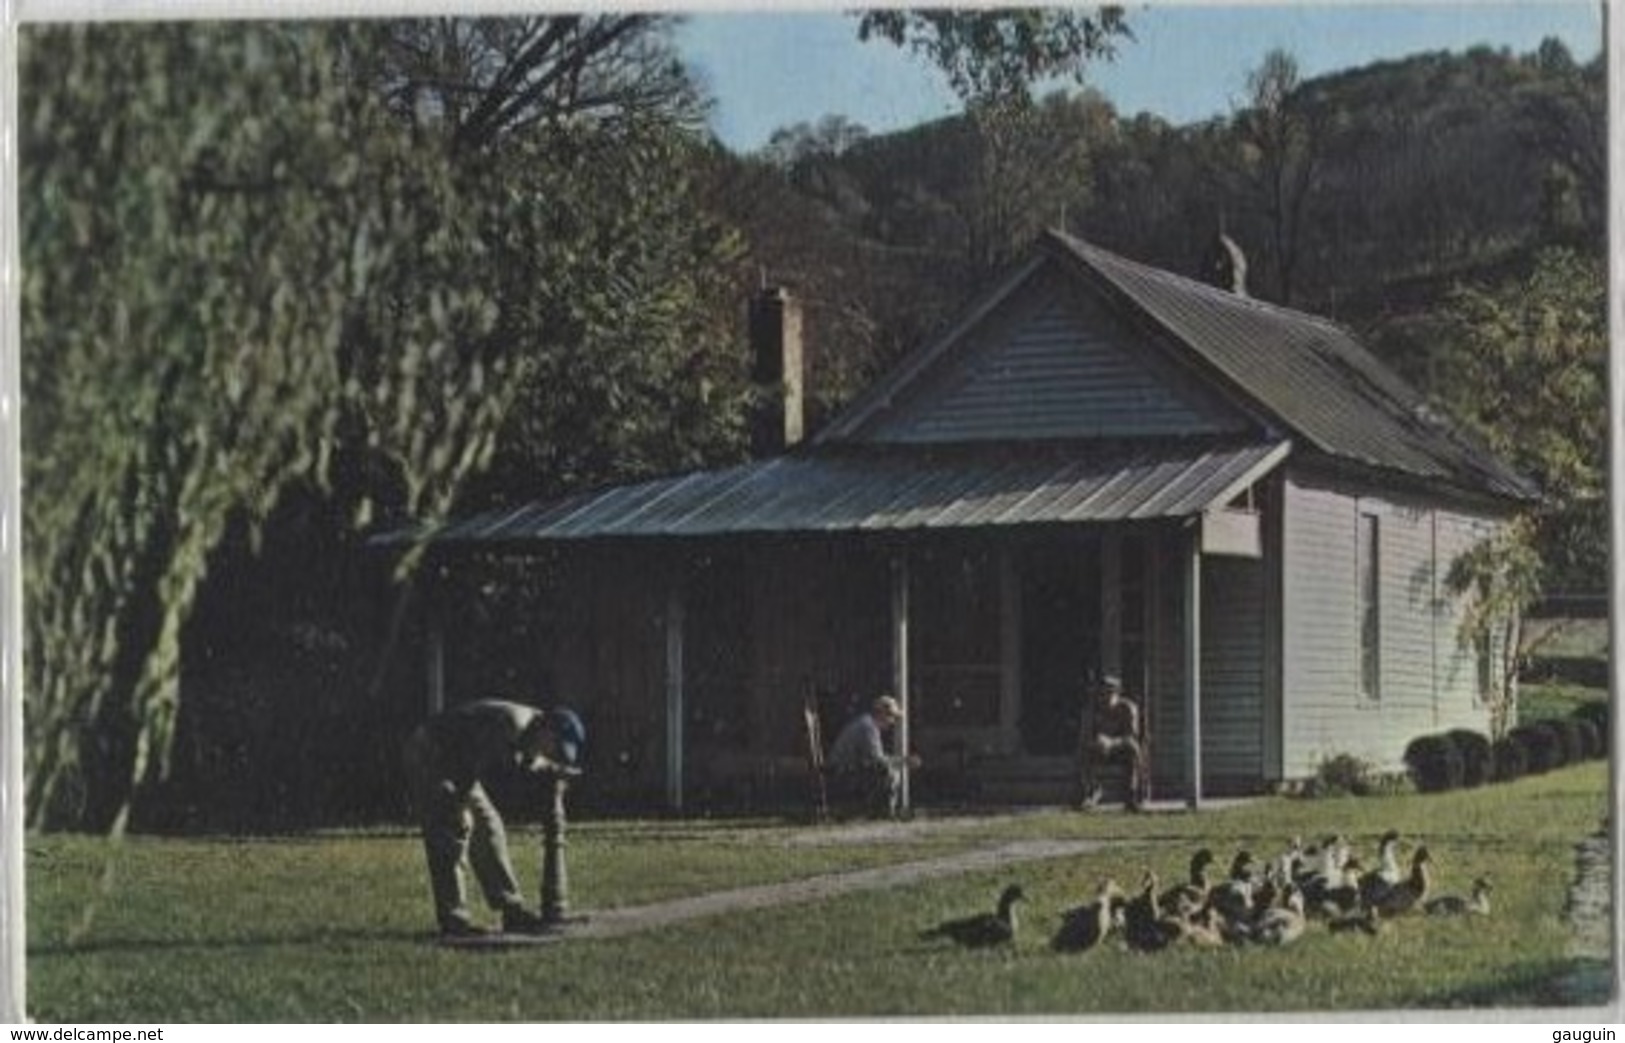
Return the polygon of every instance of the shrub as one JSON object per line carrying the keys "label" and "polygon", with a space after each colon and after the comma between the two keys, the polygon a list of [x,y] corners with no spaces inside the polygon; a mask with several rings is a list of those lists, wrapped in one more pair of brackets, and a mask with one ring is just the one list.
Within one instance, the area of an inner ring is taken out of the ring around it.
{"label": "shrub", "polygon": [[1558,740],[1551,730],[1536,724],[1516,726],[1509,734],[1509,738],[1521,746],[1525,757],[1525,774],[1543,774],[1558,766],[1561,753]]}
{"label": "shrub", "polygon": [[1491,743],[1487,737],[1477,732],[1466,729],[1455,729],[1447,733],[1448,738],[1453,742],[1461,754],[1463,765],[1462,786],[1477,787],[1494,779],[1494,763]]}
{"label": "shrub", "polygon": [[1585,756],[1584,743],[1576,720],[1570,717],[1540,721],[1538,726],[1543,727],[1552,733],[1556,741],[1559,753],[1558,766],[1581,762]]}
{"label": "shrub", "polygon": [[1460,751],[1446,733],[1419,737],[1411,742],[1404,753],[1404,760],[1418,789],[1423,792],[1440,792],[1459,787],[1463,776],[1463,759]]}
{"label": "shrub", "polygon": [[1597,756],[1607,756],[1610,735],[1609,722],[1609,702],[1605,699],[1597,699],[1582,703],[1574,709],[1573,714],[1575,718],[1590,722],[1596,729],[1601,745],[1601,751]]}
{"label": "shrub", "polygon": [[1601,732],[1591,720],[1576,716],[1573,720],[1574,726],[1578,729],[1585,758],[1590,759],[1603,757],[1606,753],[1605,741]]}
{"label": "shrub", "polygon": [[1323,797],[1349,795],[1366,796],[1376,792],[1378,784],[1377,772],[1370,763],[1344,752],[1324,760],[1318,766],[1314,777],[1309,782],[1304,792],[1307,797]]}
{"label": "shrub", "polygon": [[1515,781],[1527,773],[1527,755],[1522,744],[1508,735],[1495,742],[1492,747],[1494,766],[1494,779],[1498,782],[1508,782]]}

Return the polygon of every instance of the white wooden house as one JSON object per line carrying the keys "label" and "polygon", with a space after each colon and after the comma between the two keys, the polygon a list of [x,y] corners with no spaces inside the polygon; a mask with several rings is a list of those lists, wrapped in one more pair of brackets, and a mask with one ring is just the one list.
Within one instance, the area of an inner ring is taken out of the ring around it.
{"label": "white wooden house", "polygon": [[[1159,271],[1053,231],[1042,238],[1028,260],[809,439],[747,464],[598,491],[461,521],[434,533],[430,549],[448,563],[467,553],[545,558],[557,599],[536,630],[535,667],[589,718],[597,787],[682,808],[719,794],[754,792],[797,763],[804,699],[815,693],[832,717],[880,690],[906,696],[905,742],[926,758],[911,797],[1069,799],[1082,692],[1102,672],[1120,673],[1144,705],[1152,737],[1154,795],[1198,801],[1203,794],[1245,792],[1312,775],[1323,759],[1345,752],[1392,770],[1415,735],[1457,726],[1488,730],[1483,692],[1495,664],[1457,641],[1462,608],[1443,588],[1451,561],[1535,495],[1529,484],[1443,418],[1336,324]],[[793,300],[772,294],[756,316],[770,352],[782,352],[788,442],[799,434],[799,320]],[[474,696],[437,671],[429,689]]]}

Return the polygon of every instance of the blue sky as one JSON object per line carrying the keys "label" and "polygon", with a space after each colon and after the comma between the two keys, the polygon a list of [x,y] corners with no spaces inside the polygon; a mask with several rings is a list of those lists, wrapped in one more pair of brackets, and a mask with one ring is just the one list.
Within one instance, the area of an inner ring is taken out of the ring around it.
{"label": "blue sky", "polygon": [[[1136,41],[1124,44],[1115,63],[1095,66],[1088,81],[1112,98],[1121,113],[1150,111],[1179,124],[1225,113],[1243,92],[1246,73],[1273,46],[1291,51],[1306,77],[1428,50],[1461,50],[1479,43],[1529,52],[1547,35],[1562,39],[1580,59],[1589,59],[1600,50],[1602,29],[1598,3],[1561,0],[1476,1],[1465,3],[1170,5],[1126,5]],[[959,104],[943,80],[922,62],[885,43],[857,43],[854,20],[831,10],[758,11],[694,14],[679,31],[679,46],[717,101],[712,124],[722,141],[738,151],[759,148],[776,128],[836,112],[881,133],[957,112]]]}

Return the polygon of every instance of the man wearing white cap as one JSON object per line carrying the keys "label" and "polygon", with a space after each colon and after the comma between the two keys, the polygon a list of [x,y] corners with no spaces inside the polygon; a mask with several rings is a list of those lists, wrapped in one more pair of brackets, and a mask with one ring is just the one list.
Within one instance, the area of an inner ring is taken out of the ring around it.
{"label": "man wearing white cap", "polygon": [[881,695],[875,699],[867,712],[859,714],[843,728],[832,746],[828,760],[834,788],[833,797],[837,803],[858,807],[865,813],[896,818],[899,813],[903,778],[906,771],[919,765],[919,757],[890,754],[886,751],[884,737],[902,718],[902,707],[891,695]]}
{"label": "man wearing white cap", "polygon": [[1126,769],[1126,806],[1129,811],[1138,810],[1144,796],[1145,753],[1139,708],[1136,703],[1124,696],[1121,679],[1114,675],[1106,675],[1101,681],[1092,715],[1086,713],[1079,745],[1080,773],[1083,795],[1082,806],[1086,809],[1094,807],[1102,797],[1100,778],[1101,768],[1108,762],[1123,763]]}

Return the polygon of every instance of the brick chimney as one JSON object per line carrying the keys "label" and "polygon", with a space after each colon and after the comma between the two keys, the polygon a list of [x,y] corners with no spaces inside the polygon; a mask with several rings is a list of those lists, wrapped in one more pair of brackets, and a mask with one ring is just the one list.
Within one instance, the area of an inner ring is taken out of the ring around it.
{"label": "brick chimney", "polygon": [[754,358],[752,378],[761,396],[751,430],[752,453],[757,456],[775,455],[793,446],[802,439],[804,431],[804,362],[801,305],[786,287],[770,286],[762,289],[749,303],[749,334]]}

